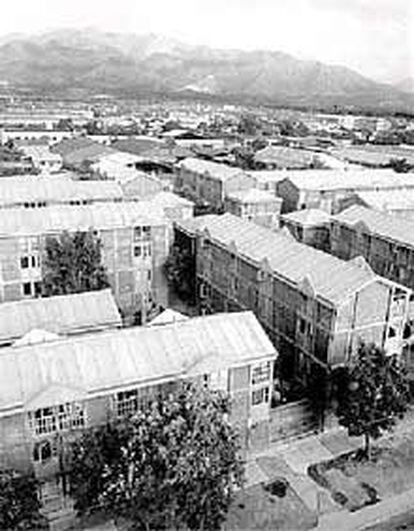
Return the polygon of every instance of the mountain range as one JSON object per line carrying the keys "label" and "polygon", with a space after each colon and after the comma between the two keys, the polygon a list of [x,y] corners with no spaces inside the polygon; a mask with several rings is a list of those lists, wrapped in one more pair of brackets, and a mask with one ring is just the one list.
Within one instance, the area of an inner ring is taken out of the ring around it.
{"label": "mountain range", "polygon": [[33,36],[17,35],[2,38],[0,42],[0,80],[5,80],[14,85],[44,89],[82,88],[97,92],[106,91],[117,93],[184,95],[192,95],[277,104],[312,105],[332,105],[364,107],[374,107],[386,110],[395,109],[414,110],[414,95],[389,85],[377,83],[346,67],[329,65],[314,61],[305,61],[281,52],[260,50],[256,51],[226,50],[214,49],[204,46],[189,45],[163,36],[108,33],[90,29],[74,30],[56,30]]}

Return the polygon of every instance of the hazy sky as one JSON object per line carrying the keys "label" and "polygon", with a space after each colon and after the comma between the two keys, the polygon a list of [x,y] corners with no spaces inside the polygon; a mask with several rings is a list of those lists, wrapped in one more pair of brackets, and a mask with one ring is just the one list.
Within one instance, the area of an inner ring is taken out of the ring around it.
{"label": "hazy sky", "polygon": [[217,47],[253,49],[260,48],[279,50],[304,58],[318,59],[325,62],[343,64],[377,79],[393,81],[414,75],[414,0],[135,0],[2,0],[0,20],[0,35],[15,32],[37,32],[58,27],[78,27],[93,26],[102,30],[144,33],[150,32],[161,33],[178,38],[190,43],[205,44]]}

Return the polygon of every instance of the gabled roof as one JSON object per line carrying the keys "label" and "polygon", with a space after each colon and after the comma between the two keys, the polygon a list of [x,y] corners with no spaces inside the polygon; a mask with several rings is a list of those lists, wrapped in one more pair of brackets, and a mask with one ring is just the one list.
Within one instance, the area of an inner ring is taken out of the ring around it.
{"label": "gabled roof", "polygon": [[[16,348],[11,347],[3,349],[0,356],[0,416],[10,415],[32,405],[40,397],[39,403],[45,406],[44,395],[54,404],[61,403],[67,393],[73,398],[98,396],[111,394],[119,390],[154,384],[179,378],[205,374],[217,370],[275,358],[277,354],[274,347],[252,312],[218,314],[193,318],[168,325],[137,327],[74,337],[49,343]],[[55,391],[62,388],[62,395]]]}
{"label": "gabled roof", "polygon": [[313,209],[304,209],[291,212],[287,214],[281,215],[282,219],[307,227],[312,226],[316,226],[325,225],[330,223],[331,217],[328,213],[322,210],[318,209]]}
{"label": "gabled roof", "polygon": [[45,208],[16,208],[0,209],[0,236],[15,237],[22,235],[37,235],[54,234],[64,231],[86,231],[92,228],[99,230],[130,227],[138,225],[164,225],[169,224],[160,208],[150,201],[128,202],[111,202],[107,201],[88,205],[77,206],[63,205],[49,206]]}
{"label": "gabled roof", "polygon": [[156,326],[170,324],[176,322],[184,321],[189,319],[189,317],[179,312],[169,308],[168,308],[150,321],[147,326]]}
{"label": "gabled roof", "polygon": [[363,223],[371,233],[414,247],[414,221],[410,219],[406,219],[362,206],[354,205],[332,218],[342,224],[351,226],[355,226],[359,223]]}
{"label": "gabled roof", "polygon": [[110,289],[85,293],[24,300],[0,303],[0,344],[10,343],[22,337],[36,329],[40,329],[52,333],[62,335],[80,333],[96,329],[122,326],[121,318]]}
{"label": "gabled roof", "polygon": [[380,278],[355,264],[341,260],[331,255],[302,244],[280,232],[277,233],[230,214],[201,216],[188,220],[176,222],[178,227],[182,227],[191,234],[201,233],[206,230],[212,239],[227,247],[234,240],[238,253],[258,264],[266,257],[275,274],[284,278],[297,286],[307,277],[317,295],[334,305],[342,303],[346,298],[362,288],[365,284]]}
{"label": "gabled roof", "polygon": [[221,181],[225,181],[236,176],[246,174],[243,170],[225,165],[226,164],[222,164],[191,157],[185,159],[176,165],[180,168],[183,168],[189,171],[202,175],[208,173],[210,177]]}

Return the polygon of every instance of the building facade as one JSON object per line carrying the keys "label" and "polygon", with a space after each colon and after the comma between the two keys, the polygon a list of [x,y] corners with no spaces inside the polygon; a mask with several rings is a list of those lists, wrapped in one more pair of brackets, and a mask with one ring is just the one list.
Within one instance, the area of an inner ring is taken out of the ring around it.
{"label": "building facade", "polygon": [[225,211],[268,228],[276,230],[279,226],[279,220],[282,204],[282,199],[262,190],[252,189],[248,190],[242,190],[229,193],[225,199]]}
{"label": "building facade", "polygon": [[[347,363],[361,340],[374,342],[390,351],[400,352],[402,348],[404,329],[409,317],[410,289],[374,274],[362,258],[347,262],[297,242],[291,237],[273,232],[226,213],[221,216],[205,216],[176,224],[177,243],[192,249],[196,262],[198,301],[202,312],[253,310],[279,352],[281,380],[301,383],[305,388],[315,366],[332,367]],[[291,392],[285,387],[286,395]]]}
{"label": "building facade", "polygon": [[277,195],[283,198],[283,214],[297,210],[313,208],[324,210],[329,214],[336,214],[341,210],[343,201],[351,194],[361,191],[375,191],[380,190],[404,193],[405,190],[414,189],[414,181],[410,174],[400,174],[388,169],[373,169],[369,170],[326,170],[292,171],[286,174],[285,178],[277,184]]}
{"label": "building facade", "polygon": [[256,187],[256,182],[254,178],[242,170],[221,164],[194,158],[188,158],[177,164],[175,183],[175,191],[195,200],[206,203],[217,209],[223,208],[226,196],[238,190],[246,190]]}
{"label": "building facade", "polygon": [[42,289],[42,258],[47,237],[57,237],[65,231],[70,232],[94,230],[103,244],[103,264],[107,270],[110,285],[116,301],[123,313],[128,315],[141,311],[145,312],[155,304],[167,305],[167,288],[163,273],[163,265],[169,250],[169,222],[154,204],[142,201],[126,203],[105,203],[86,206],[53,206],[37,209],[0,209],[0,301],[4,302],[40,296]]}
{"label": "building facade", "polygon": [[230,421],[240,429],[240,442],[245,449],[261,448],[269,443],[270,402],[272,367],[278,354],[252,312],[243,312],[238,314],[205,316],[167,324],[103,332],[29,346],[3,349],[0,359],[0,466],[27,471],[33,470],[40,481],[42,494],[46,496],[52,487],[64,506],[68,491],[66,477],[68,470],[67,457],[70,443],[85,429],[123,418],[146,406],[154,397],[174,391],[180,382],[189,380],[229,394],[232,406]]}

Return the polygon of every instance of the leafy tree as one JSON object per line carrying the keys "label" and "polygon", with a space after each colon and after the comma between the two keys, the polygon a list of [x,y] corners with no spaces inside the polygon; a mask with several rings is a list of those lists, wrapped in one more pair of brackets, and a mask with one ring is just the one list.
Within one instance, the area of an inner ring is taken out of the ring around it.
{"label": "leafy tree", "polygon": [[195,290],[194,282],[195,274],[195,260],[189,250],[181,248],[180,246],[174,245],[171,250],[169,255],[164,265],[164,270],[169,284],[176,293],[184,300],[190,301],[194,298]]}
{"label": "leafy tree", "polygon": [[400,173],[407,173],[411,171],[414,167],[414,166],[407,161],[406,158],[391,158],[389,161],[389,167],[393,169],[395,172]]}
{"label": "leafy tree", "polygon": [[338,404],[337,413],[339,423],[347,428],[350,436],[364,436],[365,443],[364,448],[366,456],[370,459],[370,441],[379,437],[383,431],[391,431],[395,425],[397,419],[402,418],[406,410],[409,397],[409,390],[405,372],[394,356],[387,356],[384,351],[373,344],[368,345],[361,343],[355,358],[351,364],[340,371],[340,381],[335,382],[339,388],[337,395]]}
{"label": "leafy tree", "polygon": [[105,269],[102,263],[101,241],[94,235],[92,230],[85,232],[78,232],[71,234],[65,232],[58,237],[50,237],[46,238],[45,253],[42,263],[44,272],[43,289],[43,295],[47,296],[78,293],[103,289],[109,286]]}
{"label": "leafy tree", "polygon": [[238,453],[239,449],[237,435],[228,422],[229,400],[223,394],[184,384],[176,393],[157,398],[152,404],[113,426],[100,428],[85,434],[74,444],[72,493],[76,501],[76,507],[84,511],[93,504],[117,518],[123,518],[132,523],[132,528],[141,530],[166,529],[214,530],[219,529],[226,516],[236,486],[241,486],[243,478],[243,467]]}
{"label": "leafy tree", "polygon": [[8,470],[0,472],[0,529],[4,531],[18,529],[24,530],[43,529],[47,529],[47,523],[40,513],[40,503],[38,498],[37,489],[38,484],[34,476],[29,476],[20,474],[12,470]]}

